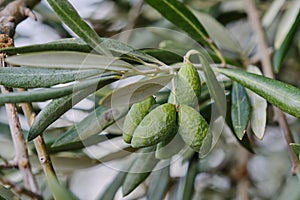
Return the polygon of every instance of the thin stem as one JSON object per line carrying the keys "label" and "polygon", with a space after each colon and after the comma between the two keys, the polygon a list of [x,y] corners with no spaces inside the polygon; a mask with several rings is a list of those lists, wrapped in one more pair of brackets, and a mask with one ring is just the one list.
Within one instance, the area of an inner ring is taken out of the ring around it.
{"label": "thin stem", "polygon": [[[34,141],[35,147],[37,151],[38,157],[41,165],[46,176],[53,176],[53,174],[56,178],[56,174],[53,167],[49,154],[48,154],[44,140],[42,136],[39,136],[34,139]],[[29,103],[22,103],[21,106],[30,127],[31,127],[33,123],[36,116],[36,115],[33,111],[32,105]],[[18,90],[24,91],[24,89],[20,89]]]}
{"label": "thin stem", "polygon": [[18,163],[16,161],[12,161],[10,162],[6,162],[2,164],[0,164],[0,169],[9,169],[18,168]]}
{"label": "thin stem", "polygon": [[139,17],[140,12],[142,8],[144,0],[138,0],[133,6],[129,12],[128,15],[128,22],[126,26],[123,30],[119,35],[119,41],[126,43],[128,42],[132,33],[132,29],[133,29]]}
{"label": "thin stem", "polygon": [[[275,77],[272,68],[272,64],[266,39],[262,24],[261,24],[258,11],[255,4],[254,0],[244,0],[246,4],[246,9],[248,16],[249,21],[257,38],[258,54],[259,56],[260,54],[260,60],[262,65],[262,69],[265,76],[269,77],[274,79]],[[293,174],[296,174],[297,170],[300,167],[298,159],[296,155],[289,144],[294,142],[294,140],[287,122],[286,117],[282,111],[277,108],[278,107],[273,106],[274,114],[275,114],[275,118],[278,122],[284,134],[285,139],[288,145],[288,149],[290,156],[291,157],[293,166],[292,169]]]}

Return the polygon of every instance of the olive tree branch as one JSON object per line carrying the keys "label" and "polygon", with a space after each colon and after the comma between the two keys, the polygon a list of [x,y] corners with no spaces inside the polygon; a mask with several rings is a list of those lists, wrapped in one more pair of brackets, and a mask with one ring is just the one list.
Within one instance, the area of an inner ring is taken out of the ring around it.
{"label": "olive tree branch", "polygon": [[[13,38],[15,31],[16,26],[23,20],[30,17],[36,20],[36,18],[34,14],[31,10],[34,6],[40,2],[40,0],[15,0],[7,5],[0,13],[0,32],[2,36],[6,38],[3,43],[2,47],[8,46],[13,46]],[[51,175],[51,177],[56,177],[55,171],[54,171],[50,157],[46,149],[46,145],[42,136],[38,136],[34,141],[35,146],[37,151],[38,157],[44,172],[45,176],[47,177]],[[35,118],[36,114],[33,112],[32,105],[28,103],[22,103],[21,106],[26,117],[28,122],[29,126],[31,126]],[[22,141],[26,147],[24,140],[23,138]],[[24,90],[23,88],[18,90]],[[27,152],[27,148],[26,150],[23,151]],[[6,43],[9,42],[9,44]]]}
{"label": "olive tree branch", "polygon": [[[7,114],[14,147],[15,148],[17,165],[23,176],[25,188],[31,192],[35,194],[39,194],[40,192],[34,176],[32,172],[31,167],[29,160],[28,150],[23,136],[19,119],[18,114],[16,109],[16,105],[11,103],[12,104],[5,104]],[[6,5],[0,12],[0,48],[8,47],[14,45],[13,39],[15,31],[16,26],[22,21],[28,17],[37,19],[31,10],[34,6],[40,2],[40,0],[15,0]],[[5,67],[6,65],[4,60],[6,55],[3,53],[1,53],[0,62],[0,67]],[[1,90],[3,94],[12,92],[12,89],[4,86],[0,86]]]}
{"label": "olive tree branch", "polygon": [[18,186],[10,181],[6,179],[3,177],[1,177],[0,182],[0,183],[4,185],[8,185],[10,188],[18,194],[21,195],[25,195],[31,198],[32,199],[42,200],[44,198],[39,194],[35,193],[23,187]]}
{"label": "olive tree branch", "polygon": [[[38,193],[38,187],[36,181],[32,172],[29,160],[28,151],[23,135],[18,115],[15,104],[9,103],[11,104],[5,104],[5,106],[9,123],[9,125],[14,146],[16,154],[16,158],[19,170],[20,170],[22,174],[24,179],[25,187],[35,193]],[[12,90],[4,86],[0,86],[2,94],[10,93]],[[4,55],[3,53],[0,59],[1,59],[1,67],[5,67],[4,59]]]}
{"label": "olive tree branch", "polygon": [[[257,40],[258,54],[260,57],[259,59],[262,65],[262,69],[265,76],[269,77],[274,79],[275,77],[272,68],[272,64],[270,55],[264,32],[262,25],[260,21],[259,13],[256,7],[254,0],[244,0],[246,5],[245,4],[247,15],[248,13],[248,18],[249,22],[251,25]],[[290,129],[287,122],[286,117],[283,112],[279,109],[277,107],[273,106],[275,117],[284,134],[285,139],[288,145],[288,150],[291,157],[293,166],[292,167],[292,173],[295,175],[299,168],[300,167],[298,159],[296,155],[292,149],[289,144],[294,142],[294,140]]]}
{"label": "olive tree branch", "polygon": [[22,21],[28,17],[30,17],[36,20],[36,16],[34,14],[31,10],[34,6],[40,2],[40,0],[15,0],[5,6],[0,12],[0,33],[8,35],[11,38],[13,38],[15,31],[17,25]]}

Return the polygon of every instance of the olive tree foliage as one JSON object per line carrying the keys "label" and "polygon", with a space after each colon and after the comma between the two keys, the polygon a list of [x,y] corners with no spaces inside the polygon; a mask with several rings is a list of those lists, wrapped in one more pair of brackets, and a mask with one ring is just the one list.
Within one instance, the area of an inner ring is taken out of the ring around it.
{"label": "olive tree foliage", "polygon": [[[299,123],[300,112],[299,63],[300,44],[299,39],[300,5],[299,0],[287,1],[196,1],[190,0],[100,1],[93,4],[97,8],[91,16],[84,19],[79,15],[80,8],[75,9],[71,1],[65,0],[43,2],[30,11],[39,1],[18,1],[24,4],[14,4],[2,1],[2,19],[11,15],[16,17],[16,22],[1,20],[12,25],[1,34],[1,57],[0,78],[1,90],[0,99],[1,109],[6,106],[8,122],[1,122],[0,136],[0,199],[36,198],[43,199],[78,199],[88,186],[90,177],[82,177],[85,187],[78,191],[72,188],[72,179],[79,169],[88,169],[95,166],[105,166],[114,170],[115,176],[106,180],[98,180],[97,187],[102,189],[96,199],[111,199],[125,197],[136,199],[145,197],[149,199],[199,199],[222,198],[226,199],[273,198],[286,198],[286,190],[292,191],[295,199],[299,199],[300,193],[292,185],[299,185],[286,172],[300,176],[299,160],[300,146],[295,129]],[[21,46],[13,46],[14,32],[17,25],[27,16],[35,18],[34,12],[61,35],[61,39],[46,43]],[[100,20],[96,17],[108,4],[114,8],[111,14]],[[18,123],[26,116],[29,126],[28,130]],[[253,168],[254,165],[270,169],[268,174]],[[184,175],[173,173],[176,167],[182,168]],[[16,14],[21,10],[11,8],[21,5],[23,18]],[[272,182],[268,192],[264,189],[268,179]],[[283,163],[280,173],[271,173],[278,170],[279,163]],[[285,146],[279,150],[274,150],[277,144]],[[66,118],[73,111],[74,119]],[[262,165],[259,158],[268,164]],[[18,144],[22,144],[23,149],[18,148]],[[280,130],[283,136],[277,137]],[[22,164],[24,158],[28,164]]]}

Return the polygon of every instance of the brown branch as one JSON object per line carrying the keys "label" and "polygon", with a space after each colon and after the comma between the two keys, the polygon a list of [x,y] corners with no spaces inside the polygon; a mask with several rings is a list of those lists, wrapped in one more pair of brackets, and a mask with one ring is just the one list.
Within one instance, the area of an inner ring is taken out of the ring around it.
{"label": "brown branch", "polygon": [[31,198],[32,199],[42,200],[44,198],[39,194],[35,193],[25,188],[18,186],[10,181],[2,177],[0,180],[0,181],[3,185],[7,185],[14,191],[18,194],[21,195],[25,195]]}
{"label": "brown branch", "polygon": [[[28,154],[28,150],[21,130],[21,126],[15,104],[5,104],[6,110],[8,117],[10,129],[14,146],[16,153],[16,158],[19,170],[20,170],[23,176],[24,182],[25,187],[30,190],[34,193],[39,193],[39,189],[34,176],[32,172]],[[15,29],[18,24],[29,16],[35,19],[35,16],[31,10],[41,0],[15,0],[6,5],[0,12],[0,48],[11,46],[13,46],[13,38],[15,31]],[[4,86],[0,86],[2,94],[10,93],[13,90]],[[5,67],[6,65],[5,60],[4,62],[5,54],[1,53],[0,63],[0,67]]]}
{"label": "brown branch", "polygon": [[11,38],[13,38],[15,31],[16,26],[22,21],[28,17],[30,17],[36,20],[36,16],[34,14],[31,10],[34,6],[40,2],[40,0],[16,0],[14,1],[13,1],[7,5],[5,7],[0,13],[0,33],[8,35]]}
{"label": "brown branch", "polygon": [[131,29],[133,29],[139,17],[141,9],[142,9],[143,3],[144,1],[142,0],[140,0],[136,2],[131,9],[128,14],[128,22],[126,26],[119,35],[119,41],[126,43],[128,42],[132,33]]}
{"label": "brown branch", "polygon": [[[47,151],[46,146],[44,140],[42,136],[39,136],[34,139],[35,148],[36,148],[39,160],[42,167],[45,175],[47,176],[51,175],[56,177],[56,176],[50,157]],[[22,103],[21,106],[30,127],[31,127],[33,123],[36,116],[36,115],[33,111],[32,105],[28,103]],[[18,89],[21,91],[26,91],[23,89]]]}
{"label": "brown branch", "polygon": [[239,160],[240,176],[237,181],[238,181],[237,189],[238,193],[239,194],[237,194],[239,198],[238,199],[246,200],[250,200],[251,199],[249,195],[249,185],[248,168],[247,169],[250,155],[248,151],[244,149],[241,149],[239,152],[239,158],[243,158]]}
{"label": "brown branch", "polygon": [[2,159],[4,163],[0,164],[0,169],[7,169],[18,168],[18,164],[17,160],[7,161],[6,159],[2,158],[0,159]]}
{"label": "brown branch", "polygon": [[[245,5],[248,16],[249,21],[257,38],[258,54],[259,56],[260,54],[260,62],[261,62],[264,75],[271,78],[275,78],[272,68],[272,64],[271,59],[269,52],[268,47],[265,36],[264,30],[260,21],[260,17],[254,1],[255,0],[244,0],[246,5]],[[283,112],[279,109],[277,107],[273,106],[274,114],[275,114],[275,118],[278,122],[284,134],[285,139],[288,145],[288,148],[290,156],[291,157],[293,166],[292,169],[293,174],[296,174],[297,170],[300,167],[298,159],[296,155],[292,149],[289,144],[294,142],[294,140],[287,122],[286,117]]]}
{"label": "brown branch", "polygon": [[[10,129],[14,146],[16,154],[16,158],[18,165],[18,167],[22,174],[24,179],[25,187],[35,193],[38,193],[38,187],[32,172],[30,164],[29,159],[27,148],[23,135],[18,115],[15,104],[5,104],[6,111],[8,116],[9,124]],[[5,94],[9,93],[13,90],[4,86],[0,86],[1,90],[2,93]],[[4,59],[4,55],[3,53],[0,59],[1,59],[1,67],[5,67]]]}

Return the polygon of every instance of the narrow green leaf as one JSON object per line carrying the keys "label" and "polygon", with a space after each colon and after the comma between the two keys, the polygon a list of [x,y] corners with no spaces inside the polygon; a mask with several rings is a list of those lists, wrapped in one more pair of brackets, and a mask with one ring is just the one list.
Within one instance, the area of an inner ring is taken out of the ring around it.
{"label": "narrow green leaf", "polygon": [[31,127],[29,131],[29,133],[27,137],[27,140],[32,140],[39,135],[43,133],[45,129],[62,115],[80,101],[92,93],[93,93],[98,89],[114,81],[111,79],[107,79],[107,80],[99,82],[96,84],[83,90],[77,92],[73,94],[57,99],[56,99],[51,102],[38,114]]}
{"label": "narrow green leaf", "polygon": [[261,96],[274,105],[286,112],[297,117],[300,117],[300,89],[293,86],[289,84],[285,83],[272,79],[259,75],[246,72],[241,70],[237,70],[224,68],[218,68],[216,70],[232,79]]}
{"label": "narrow green leaf", "polygon": [[159,76],[149,79],[144,79],[128,85],[116,89],[112,91],[112,93],[102,99],[101,98],[100,104],[109,107],[113,106],[114,107],[118,107],[126,105],[128,105],[141,101],[150,96],[153,95],[170,82],[173,77],[174,76],[169,74],[167,75],[163,75]]}
{"label": "narrow green leaf", "polygon": [[171,64],[175,63],[182,62],[182,56],[175,54],[177,53],[172,52],[162,49],[157,49],[151,48],[153,49],[147,49],[141,50],[145,53],[148,54],[165,63],[166,64]]}
{"label": "narrow green leaf", "polygon": [[[170,174],[170,160],[168,160],[165,162],[162,163],[166,166],[154,172],[153,171],[152,179],[147,195],[147,199],[150,200],[163,200],[166,193],[171,179]],[[160,164],[159,162],[158,166]]]}
{"label": "narrow green leaf", "polygon": [[56,13],[69,28],[81,38],[91,47],[97,52],[98,52],[105,55],[110,55],[110,52],[103,46],[102,41],[102,40],[94,30],[81,18],[75,9],[68,1],[69,0],[47,0],[50,5]]}
{"label": "narrow green leaf", "polygon": [[279,26],[278,27],[278,32],[276,33],[275,40],[275,48],[277,49],[281,46],[292,27],[296,21],[299,15],[300,9],[300,3],[298,0],[294,0],[290,5],[289,9],[288,9],[280,22]]}
{"label": "narrow green leaf", "polygon": [[80,90],[81,90],[92,87],[92,88],[96,89],[96,85],[106,81],[111,82],[118,80],[120,77],[115,75],[109,76],[105,76],[105,74],[102,74],[104,77],[89,79],[78,83],[63,87],[44,89],[36,90],[32,90],[24,92],[16,92],[5,94],[0,94],[0,103],[12,103],[33,102],[44,101],[46,100],[59,98],[64,96],[69,95]]}
{"label": "narrow green leaf", "polygon": [[75,51],[84,52],[88,53],[92,51],[92,48],[85,43],[82,39],[78,38],[64,38],[66,39],[62,39],[46,43],[30,45],[17,47],[9,47],[1,49],[1,51],[2,51],[9,54],[20,54],[37,52],[48,51]]}
{"label": "narrow green leaf", "polygon": [[[82,39],[78,38],[68,38],[66,39],[62,39],[55,41],[47,43],[31,45],[18,47],[10,47],[2,49],[2,51],[7,53],[14,54],[20,54],[37,52],[46,51],[76,51],[88,53],[92,52],[92,48],[87,45]],[[157,59],[143,52],[144,51],[137,50],[130,46],[117,40],[109,38],[102,38],[102,44],[111,51],[117,53],[121,55],[126,55],[132,58],[140,59],[145,61],[157,63],[159,62]]]}
{"label": "narrow green leaf", "polygon": [[243,86],[242,86],[234,81],[232,89],[231,104],[231,118],[234,131],[237,136],[241,141],[246,131],[250,118],[250,114],[251,112],[249,99],[247,95],[246,91]]}
{"label": "narrow green leaf", "polygon": [[108,109],[104,107],[99,107],[91,113],[79,123],[71,127],[69,130],[56,140],[52,146],[53,147],[65,146],[69,143],[79,142],[99,133],[109,126],[122,117],[127,113],[127,109],[120,109],[114,108]]}
{"label": "narrow green leaf", "polygon": [[28,66],[35,67],[57,68],[78,69],[82,69],[91,68],[109,70],[127,70],[132,68],[132,65],[121,60],[118,60],[118,58],[102,56],[103,55],[98,55],[86,53],[70,51],[47,51],[45,52],[39,52],[23,54],[9,57],[5,59],[7,63],[14,65]]}
{"label": "narrow green leaf", "polygon": [[208,33],[211,38],[219,47],[223,47],[225,49],[238,54],[242,52],[241,48],[238,43],[238,42],[234,40],[232,36],[223,25],[216,20],[216,19],[209,15],[205,13],[197,11],[194,11],[194,13],[197,18],[203,26]]}
{"label": "narrow green leaf", "polygon": [[182,177],[179,184],[179,188],[177,192],[176,199],[176,200],[191,199],[192,199],[194,191],[194,184],[196,176],[198,172],[198,159],[193,158],[189,163],[188,171],[187,172],[185,176],[186,177]]}
{"label": "narrow green leaf", "polygon": [[185,144],[180,135],[175,131],[173,137],[170,137],[170,139],[166,139],[157,144],[156,152],[155,153],[155,157],[158,159],[168,159],[180,152],[183,148],[184,148]]}
{"label": "narrow green leaf", "polygon": [[106,134],[104,135],[94,135],[83,140],[75,142],[69,143],[64,144],[66,145],[61,145],[52,147],[52,144],[54,143],[48,142],[47,143],[47,149],[49,153],[56,153],[66,151],[72,151],[82,149],[90,146],[95,145],[99,143],[104,142],[108,140],[112,139],[116,137],[120,137],[119,135],[113,134]]}
{"label": "narrow green leaf", "polygon": [[153,147],[149,147],[145,148],[141,151],[139,156],[133,164],[124,181],[122,187],[123,196],[127,196],[130,193],[137,187],[149,176],[151,172],[158,162],[159,160],[155,159],[155,146],[151,146]]}
{"label": "narrow green leaf", "polygon": [[262,18],[262,23],[263,27],[267,29],[268,28],[272,25],[271,24],[275,22],[276,24],[276,17],[280,16],[282,9],[285,6],[286,0],[275,0],[271,2],[270,1],[271,5],[268,8],[264,14]]}
{"label": "narrow green leaf", "polygon": [[275,52],[273,58],[273,67],[275,72],[278,73],[287,54],[289,49],[292,44],[293,39],[299,27],[300,21],[300,2],[299,0],[295,0],[291,5],[289,9],[284,16],[281,21],[276,34],[275,41]]}
{"label": "narrow green leaf", "polygon": [[105,190],[99,198],[96,199],[101,200],[110,200],[114,199],[115,196],[118,190],[122,185],[124,181],[127,174],[127,171],[131,165],[130,163],[128,166],[117,174],[113,181],[110,184]]}
{"label": "narrow green leaf", "polygon": [[[250,122],[251,120],[251,126],[252,130],[257,138],[262,139],[265,133],[265,131],[267,120],[267,102],[265,99],[253,92],[248,89],[246,89],[251,105],[252,110],[251,113],[251,117]],[[255,74],[262,75],[262,73],[258,67],[251,65],[247,67],[247,71]]]}
{"label": "narrow green leaf", "polygon": [[224,89],[222,88],[215,75],[208,61],[205,56],[200,53],[199,54],[199,59],[203,66],[204,72],[206,78],[206,82],[211,98],[214,102],[212,105],[212,109],[211,113],[212,113],[210,125],[210,131],[212,134],[212,141],[211,145],[208,139],[206,144],[206,142],[205,141],[201,149],[200,154],[203,155],[207,154],[212,147],[216,144],[222,131],[225,120],[226,112],[226,98]]}
{"label": "narrow green leaf", "polygon": [[207,40],[209,36],[208,35],[205,29],[202,25],[187,7],[182,3],[176,0],[145,0],[148,4],[154,8],[160,13],[167,19],[174,24],[186,32],[197,41],[201,42],[204,44],[208,44]]}
{"label": "narrow green leaf", "polygon": [[246,133],[241,140],[238,138],[236,134],[233,135],[236,137],[236,138],[239,144],[251,153],[254,154],[255,154],[255,152],[251,141],[248,135]]}
{"label": "narrow green leaf", "polygon": [[73,81],[78,80],[92,76],[103,73],[103,70],[92,70],[94,69],[86,70],[70,70],[48,69],[37,68],[17,67],[6,67],[4,68],[0,68],[0,84],[8,87],[17,88],[28,88],[49,87],[55,85],[69,82]]}
{"label": "narrow green leaf", "polygon": [[165,50],[177,54],[175,55],[179,55],[181,57],[181,61],[182,61],[182,57],[191,49],[193,48],[193,46],[192,44],[188,45],[187,46],[186,41],[170,40],[163,40],[159,45],[159,49]]}
{"label": "narrow green leaf", "polygon": [[51,174],[47,174],[47,180],[50,187],[53,195],[55,199],[74,200],[78,199],[75,195],[70,192],[66,187],[60,184],[55,176],[56,175]]}
{"label": "narrow green leaf", "polygon": [[102,38],[103,42],[103,45],[107,47],[108,49],[121,55],[125,55],[130,57],[131,58],[137,59],[138,62],[139,60],[140,59],[149,62],[151,62],[161,64],[161,62],[155,58],[149,55],[148,55],[142,51],[136,49],[128,45],[117,40],[112,39],[108,38]]}
{"label": "narrow green leaf", "polygon": [[10,190],[12,189],[9,189],[1,185],[0,186],[0,200],[17,200],[21,197],[19,197]]}

